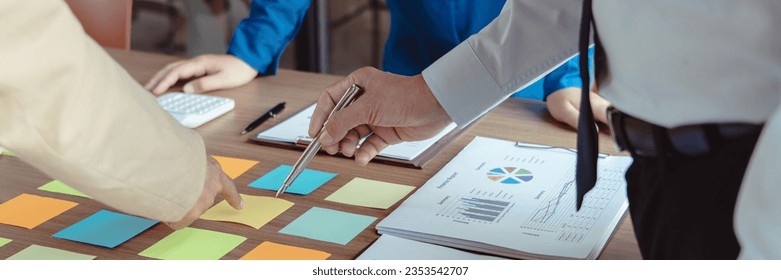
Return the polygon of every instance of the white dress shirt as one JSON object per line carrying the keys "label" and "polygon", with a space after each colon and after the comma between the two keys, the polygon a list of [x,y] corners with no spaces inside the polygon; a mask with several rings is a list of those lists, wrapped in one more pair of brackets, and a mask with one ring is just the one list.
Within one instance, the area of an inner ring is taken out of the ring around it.
{"label": "white dress shirt", "polygon": [[[770,175],[779,171],[781,132],[781,37],[775,29],[781,26],[781,2],[770,0],[759,1],[706,0],[692,1],[664,0],[594,0],[593,10],[601,41],[607,54],[610,77],[600,85],[600,94],[620,110],[655,124],[670,128],[689,124],[712,123],[766,123],[743,183],[736,208],[736,232],[742,248],[740,258],[764,258],[781,259],[781,237],[781,207],[781,186]],[[519,87],[527,85],[576,52],[582,0],[516,0],[508,1],[498,18],[478,34],[471,37],[424,71],[423,76],[440,103],[459,126],[465,126],[500,103]]]}

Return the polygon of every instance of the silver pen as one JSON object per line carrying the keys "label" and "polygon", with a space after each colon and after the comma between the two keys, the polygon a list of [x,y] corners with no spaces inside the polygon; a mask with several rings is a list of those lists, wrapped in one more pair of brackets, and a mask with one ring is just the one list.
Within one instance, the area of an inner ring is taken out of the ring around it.
{"label": "silver pen", "polygon": [[327,122],[335,112],[342,109],[350,104],[359,96],[363,89],[357,85],[353,84],[348,89],[330,113],[323,125],[299,158],[293,166],[291,171],[283,183],[280,189],[276,193],[275,197],[277,197],[286,190],[301,173],[317,153],[321,146],[320,138]]}

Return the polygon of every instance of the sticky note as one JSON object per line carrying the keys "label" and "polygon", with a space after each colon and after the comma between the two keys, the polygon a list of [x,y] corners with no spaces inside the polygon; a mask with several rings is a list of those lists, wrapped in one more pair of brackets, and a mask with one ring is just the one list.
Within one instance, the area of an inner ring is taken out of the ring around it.
{"label": "sticky note", "polygon": [[221,258],[226,254],[247,239],[241,236],[213,231],[187,227],[182,229],[175,231],[139,254],[141,256],[152,258],[168,260],[217,260]]}
{"label": "sticky note", "polygon": [[215,205],[203,214],[200,218],[205,220],[224,221],[234,222],[250,226],[259,229],[264,225],[294,205],[295,204],[286,200],[272,197],[258,196],[253,196],[240,194],[244,202],[244,208],[241,210],[236,210],[225,200]]}
{"label": "sticky note", "polygon": [[96,213],[54,234],[53,237],[69,240],[111,248],[113,248],[121,244],[151,227],[157,223],[157,221],[105,210],[101,210]]}
{"label": "sticky note", "polygon": [[321,251],[299,247],[280,244],[267,241],[264,241],[258,246],[239,259],[242,260],[326,260],[332,254]]}
{"label": "sticky note", "polygon": [[377,219],[373,217],[317,207],[313,207],[298,218],[279,231],[281,233],[345,245],[367,227]]}
{"label": "sticky note", "polygon": [[37,245],[34,244],[9,257],[7,260],[92,260],[96,258],[96,256],[77,253],[59,249]]}
{"label": "sticky note", "polygon": [[235,179],[257,164],[260,162],[258,161],[249,160],[236,158],[217,156],[211,156],[220,164],[222,169],[231,179]]}
{"label": "sticky note", "polygon": [[12,153],[12,152],[1,147],[0,148],[0,155],[7,156],[14,156],[16,155]]}
{"label": "sticky note", "polygon": [[11,242],[12,240],[0,237],[0,247],[1,247]]}
{"label": "sticky note", "polygon": [[[290,186],[286,189],[286,193],[292,193],[296,194],[307,195],[339,174],[307,169],[305,169]],[[249,186],[268,190],[277,191],[280,187],[292,169],[292,167],[288,165],[281,165],[260,178],[249,184]]]}
{"label": "sticky note", "polygon": [[10,200],[0,204],[0,223],[22,227],[31,229],[78,205],[78,203],[58,199],[26,194],[22,194]]}
{"label": "sticky note", "polygon": [[54,180],[38,188],[40,190],[70,195],[88,198],[92,198],[91,197],[73,188],[58,180]]}
{"label": "sticky note", "polygon": [[332,194],[328,196],[325,200],[347,204],[382,209],[388,209],[412,191],[414,187],[410,186],[385,182],[360,178],[355,178],[349,182]]}

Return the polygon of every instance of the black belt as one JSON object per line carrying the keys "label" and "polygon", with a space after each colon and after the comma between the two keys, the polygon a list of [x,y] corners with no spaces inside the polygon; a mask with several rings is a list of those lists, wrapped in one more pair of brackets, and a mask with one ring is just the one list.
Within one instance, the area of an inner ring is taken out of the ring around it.
{"label": "black belt", "polygon": [[649,123],[619,111],[612,106],[607,109],[607,118],[613,139],[619,150],[628,151],[633,155],[650,157],[680,155],[685,156],[700,156],[709,154],[719,145],[727,141],[745,136],[759,134],[762,129],[762,125],[738,123],[689,125],[673,128],[666,128]]}

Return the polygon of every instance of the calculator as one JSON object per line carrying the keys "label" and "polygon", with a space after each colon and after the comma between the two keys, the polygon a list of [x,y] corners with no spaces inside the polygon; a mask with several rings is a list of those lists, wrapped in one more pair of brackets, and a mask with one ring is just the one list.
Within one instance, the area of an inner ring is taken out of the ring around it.
{"label": "calculator", "polygon": [[230,111],[234,108],[235,104],[234,100],[230,98],[208,95],[178,92],[170,92],[157,97],[157,101],[162,108],[167,111],[178,121],[187,128],[195,128],[220,116]]}

